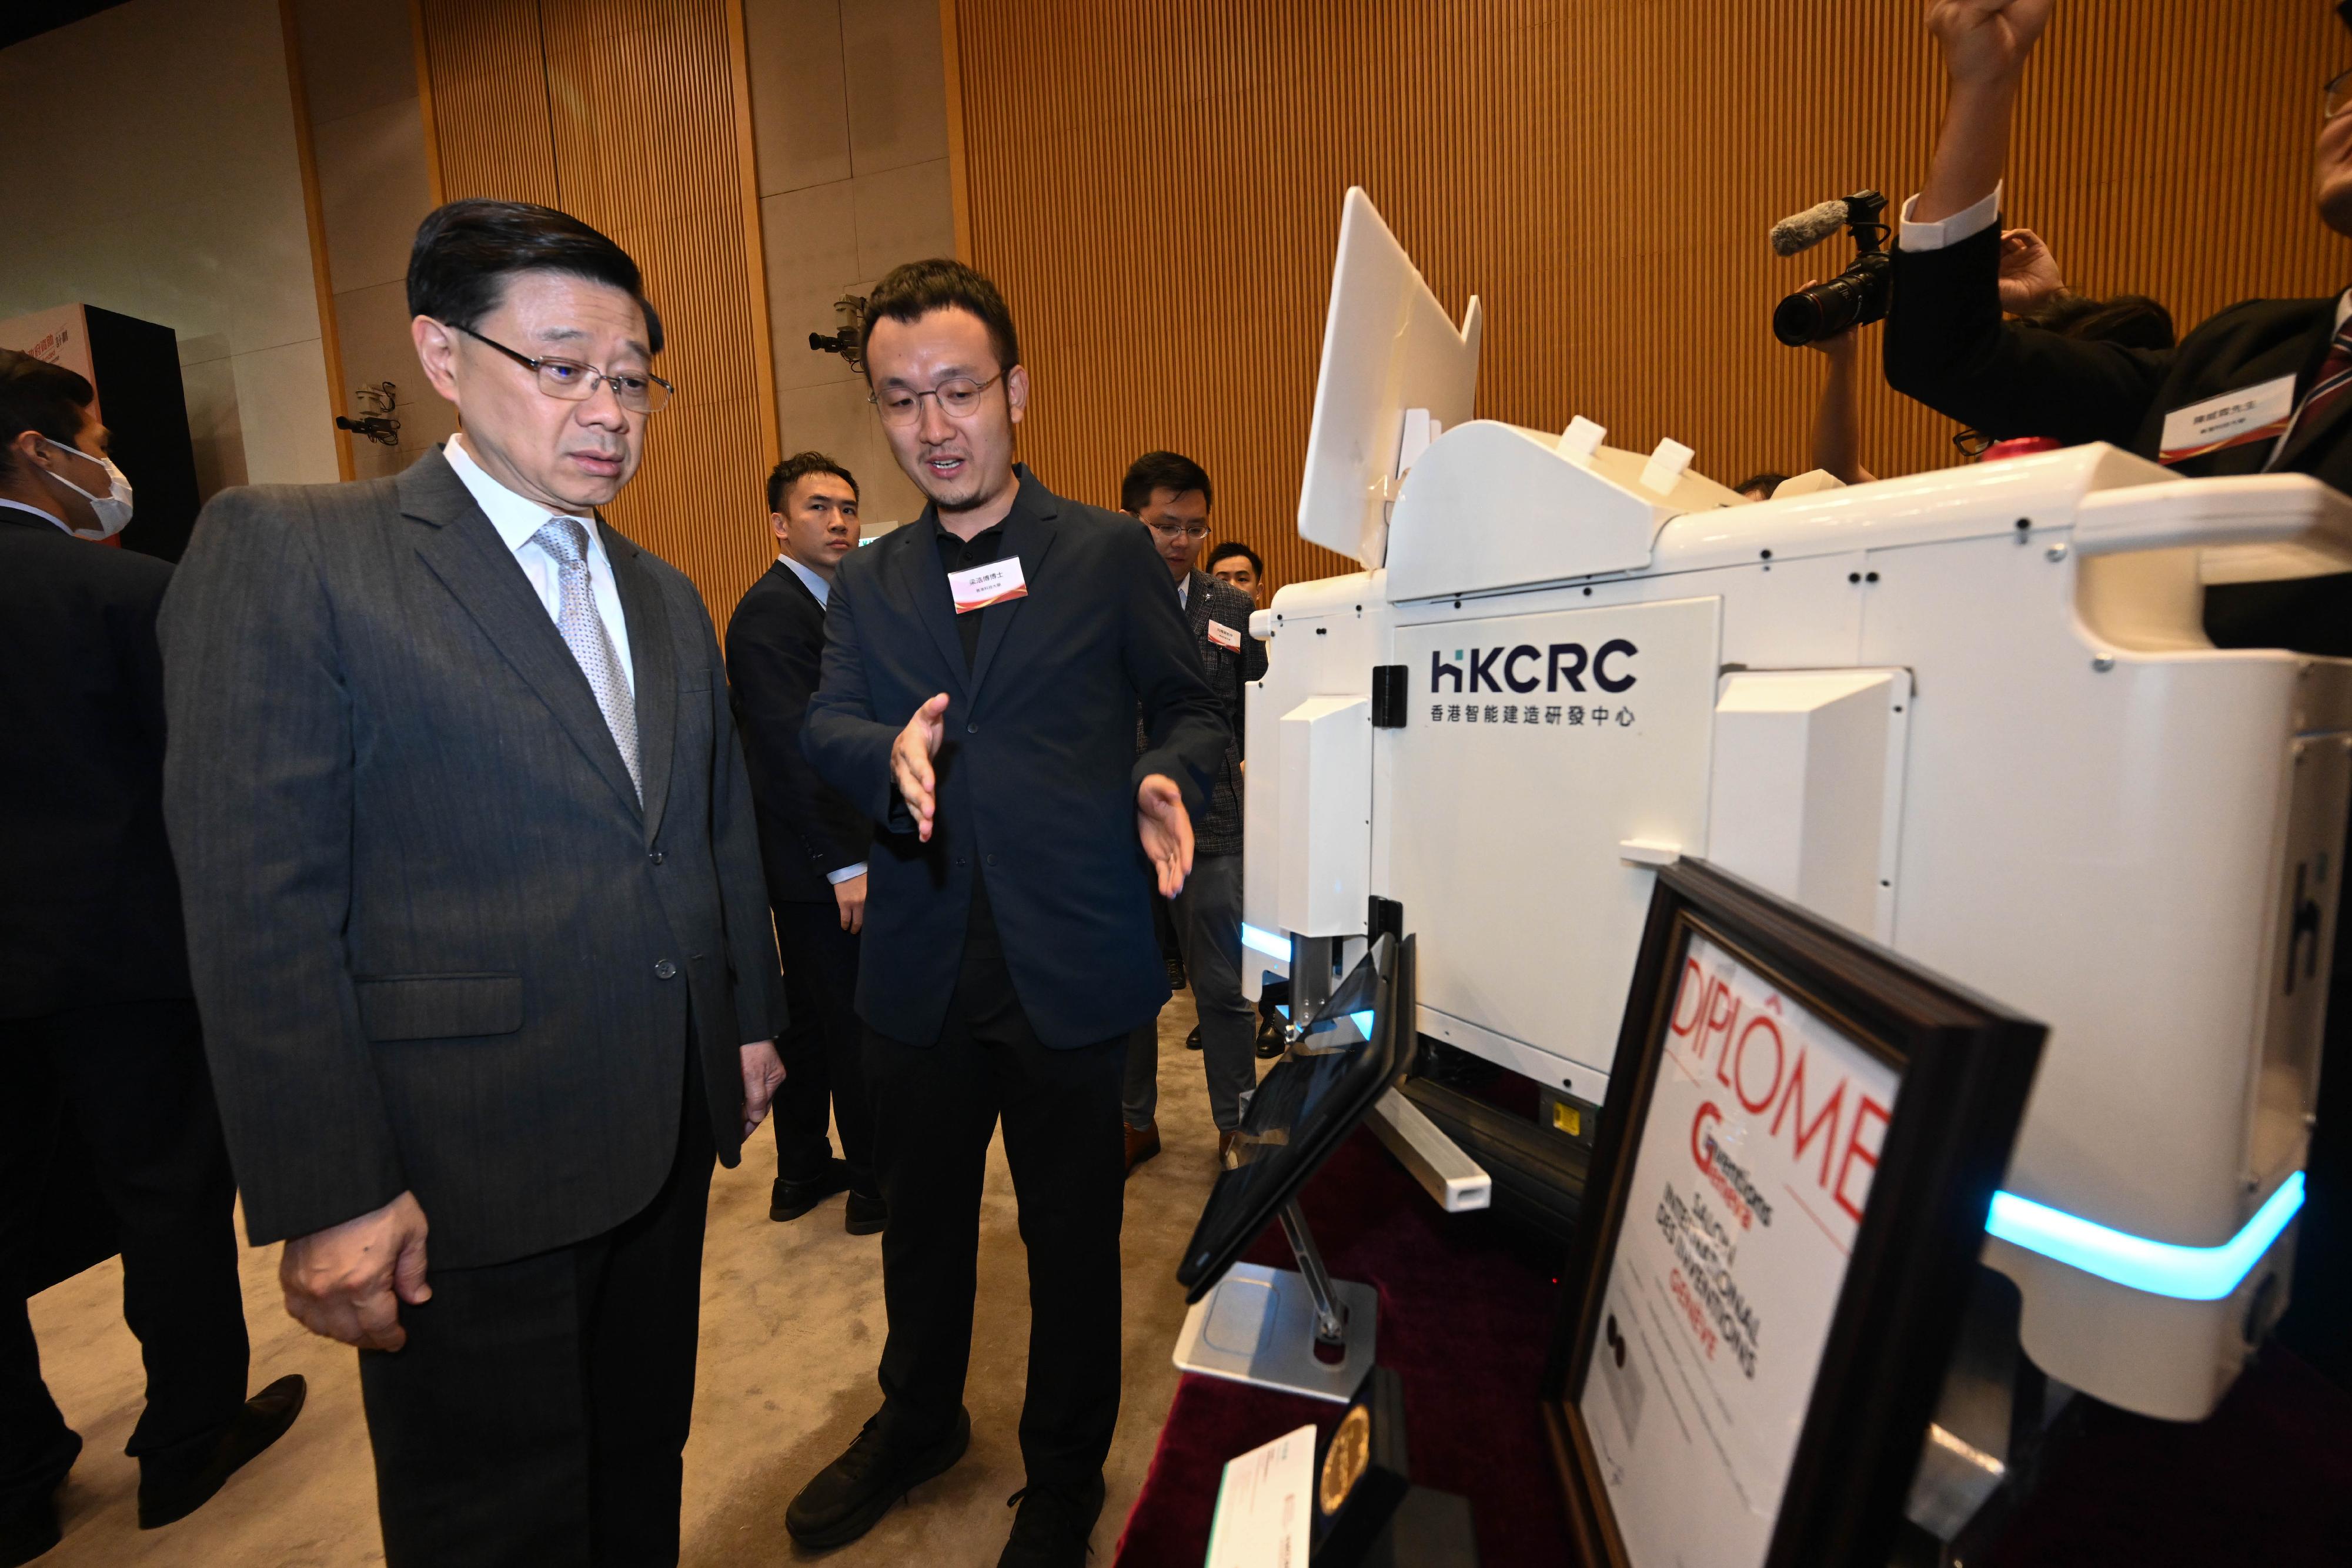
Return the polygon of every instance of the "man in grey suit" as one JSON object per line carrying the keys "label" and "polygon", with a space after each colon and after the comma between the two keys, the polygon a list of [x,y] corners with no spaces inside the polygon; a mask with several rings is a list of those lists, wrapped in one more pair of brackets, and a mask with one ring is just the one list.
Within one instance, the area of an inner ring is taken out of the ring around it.
{"label": "man in grey suit", "polygon": [[750,796],[711,622],[689,580],[596,517],[638,466],[646,423],[673,391],[649,369],[663,337],[634,262],[604,235],[557,211],[464,200],[431,214],[418,231],[406,281],[416,350],[434,389],[459,405],[464,433],[396,477],[357,485],[229,490],[207,505],[162,612],[169,731],[165,810],[185,894],[194,987],[252,1243],[287,1239],[280,1272],[289,1312],[313,1331],[357,1346],[389,1563],[674,1563],[696,1352],[701,1241],[713,1155],[732,1166],[782,1075],[772,1041],[785,1021]]}

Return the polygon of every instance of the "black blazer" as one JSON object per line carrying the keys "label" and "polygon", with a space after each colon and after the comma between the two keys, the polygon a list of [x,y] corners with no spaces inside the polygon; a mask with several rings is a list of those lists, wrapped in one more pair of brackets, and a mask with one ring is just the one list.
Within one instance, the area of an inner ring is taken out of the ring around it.
{"label": "black blazer", "polygon": [[726,658],[734,713],[751,778],[770,900],[772,904],[833,902],[834,893],[826,873],[866,861],[873,826],[845,797],[822,780],[802,753],[800,739],[809,701],[818,686],[824,640],[824,607],[791,568],[778,560],[750,588],[731,616],[726,637]]}
{"label": "black blazer", "polygon": [[[2248,300],[2227,308],[2191,330],[2173,350],[2158,351],[2076,340],[2002,319],[1997,294],[1999,225],[1937,251],[1895,254],[1885,350],[1885,378],[1897,390],[1996,439],[2044,434],[2070,444],[2104,440],[2154,461],[2166,414],[2187,404],[2290,374],[2307,387],[2333,334],[2337,299]],[[2317,654],[2352,655],[2352,573],[2281,582],[2213,586],[2207,591],[2207,632],[2220,646],[2283,646]],[[2273,471],[2306,473],[2352,494],[2352,397],[2345,397],[2295,428]],[[2271,443],[2256,441],[2173,465],[2183,478],[2261,472]]]}
{"label": "black blazer", "polygon": [[600,522],[628,630],[644,785],[642,806],[586,679],[511,552],[437,450],[393,478],[353,484],[227,490],[204,508],[161,615],[169,716],[165,810],[186,887],[192,966],[217,1095],[255,1244],[338,1224],[413,1189],[429,1218],[436,1266],[476,1267],[545,1250],[610,1229],[654,1199],[672,1168],[687,1084],[689,1019],[717,1148],[730,1166],[741,1143],[740,1045],[780,1033],[784,1015],[751,808],[715,635],[698,593],[682,574]]}
{"label": "black blazer", "polygon": [[100,1003],[190,996],[178,883],[165,834],[162,800],[164,730],[162,669],[154,621],[173,570],[163,560],[74,538],[51,523],[13,507],[0,507],[0,1018],[27,1018]]}
{"label": "black blazer", "polygon": [[[819,772],[883,829],[874,839],[856,1010],[886,1037],[925,1045],[938,1038],[958,973],[975,874],[983,874],[1013,988],[1040,1040],[1054,1048],[1106,1040],[1155,1013],[1170,994],[1149,907],[1153,878],[1136,833],[1135,789],[1154,772],[1175,779],[1197,824],[1228,736],[1164,566],[1133,517],[1056,497],[1024,468],[1001,554],[1021,560],[1028,595],[985,610],[974,666],[968,675],[938,545],[935,508],[845,559],[829,598],[823,684],[811,704],[803,747]],[[919,842],[888,769],[891,744],[919,705],[949,693],[932,840]],[[1130,721],[1139,701],[1151,747],[1138,758]]]}

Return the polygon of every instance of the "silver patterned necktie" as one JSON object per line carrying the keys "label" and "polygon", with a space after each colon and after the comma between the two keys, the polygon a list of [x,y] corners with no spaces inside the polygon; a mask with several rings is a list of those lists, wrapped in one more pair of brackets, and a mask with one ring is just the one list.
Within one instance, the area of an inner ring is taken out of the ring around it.
{"label": "silver patterned necktie", "polygon": [[622,671],[591,591],[585,554],[586,530],[579,519],[553,516],[537,530],[532,539],[559,564],[560,607],[556,621],[561,633],[586,677],[642,802],[638,735],[632,690]]}

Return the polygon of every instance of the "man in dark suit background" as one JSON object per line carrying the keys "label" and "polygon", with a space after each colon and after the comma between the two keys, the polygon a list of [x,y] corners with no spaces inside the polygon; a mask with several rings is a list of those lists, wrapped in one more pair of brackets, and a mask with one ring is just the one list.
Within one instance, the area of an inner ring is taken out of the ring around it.
{"label": "man in dark suit background", "polygon": [[[767,888],[780,945],[793,1028],[780,1044],[787,1074],[773,1108],[779,1168],[772,1197],[772,1220],[796,1219],[834,1192],[847,1190],[844,1228],[857,1235],[879,1233],[887,1217],[872,1168],[872,1123],[859,1064],[862,1040],[854,1008],[872,823],[819,778],[801,752],[801,730],[820,675],[825,601],[842,559],[859,546],[858,490],[850,471],[813,450],[780,462],[766,482],[770,525],[779,545],[778,559],[745,594],[730,619],[726,642],[729,677],[755,801]],[[828,1113],[839,1125],[843,1157],[832,1157]]]}
{"label": "man in dark suit background", "polygon": [[[2108,441],[2189,477],[2299,471],[2352,494],[2352,292],[2317,299],[2250,299],[2222,309],[2167,350],[2084,340],[2001,319],[2000,181],[2019,81],[2055,0],[1927,0],[1927,22],[1946,59],[1950,94],[1927,181],[1903,210],[1885,343],[1885,375],[1894,387],[1993,439],[2045,434],[2067,443]],[[2346,1383],[2352,1380],[2352,1250],[2345,1240],[2352,1207],[2352,940],[2338,918],[2319,1102],[2310,1145],[2292,1306],[2279,1331],[2289,1344]],[[2352,657],[2352,573],[2209,587],[2205,631],[2219,647],[2284,647],[2315,654]],[[2352,70],[2328,79],[2313,162],[2317,216],[2338,234],[2352,235]],[[2039,246],[2011,241],[2009,262],[2035,266]],[[2248,416],[2220,426],[2199,415],[2242,404]]]}
{"label": "man in dark suit background", "polygon": [[712,625],[690,581],[596,517],[637,469],[647,424],[672,391],[649,367],[663,340],[635,263],[608,238],[561,212],[520,204],[464,200],[436,210],[419,228],[406,277],[414,340],[428,381],[462,413],[463,434],[394,477],[356,485],[228,490],[205,507],[161,617],[170,725],[164,804],[186,894],[193,980],[253,1243],[287,1239],[280,1270],[289,1312],[313,1331],[356,1345],[390,1564],[675,1563],[683,1448],[692,1406],[705,1210],[714,1154],[732,1165],[782,1074],[771,1040],[783,1019],[751,802]]}
{"label": "man in dark suit background", "polygon": [[[1169,996],[1149,911],[1151,886],[1173,895],[1192,867],[1192,824],[1226,746],[1225,727],[1165,572],[1134,519],[1060,498],[1013,460],[1013,433],[1030,390],[1010,313],[992,283],[961,263],[939,259],[898,267],[867,298],[864,367],[894,455],[931,502],[919,518],[845,559],[829,598],[823,685],[812,704],[803,745],[816,770],[876,822],[858,997],[879,1175],[890,1218],[883,1246],[889,1333],[879,1369],[885,1404],[851,1448],[794,1498],[785,1522],[803,1545],[835,1545],[862,1534],[909,1488],[962,1456],[971,1427],[961,1402],[971,1347],[982,1183],[992,1131],[1001,1115],[1030,1270],[1031,1336],[1021,1442],[1028,1479],[1001,1565],[1078,1568],[1104,1500],[1102,1471],[1119,1403],[1122,1155],[1117,1128],[1126,1035]],[[1136,757],[1133,725],[1139,704],[1150,748]]]}
{"label": "man in dark suit background", "polygon": [[148,1376],[146,1406],[126,1448],[140,1461],[139,1524],[154,1529],[189,1514],[289,1427],[303,1404],[303,1379],[289,1375],[247,1401],[248,1349],[232,1218],[235,1192],[190,989],[178,884],[164,831],[163,673],[153,623],[173,569],[163,560],[92,543],[130,520],[128,486],[116,486],[90,382],[69,370],[0,349],[0,705],[7,754],[0,769],[0,1565],[27,1562],[59,1541],[54,1496],[82,1447],[47,1391],[26,1306],[42,1182],[68,1119],[92,1152],[98,1185],[121,1234],[124,1319],[140,1341]]}
{"label": "man in dark suit background", "polygon": [[[1255,1082],[1255,1010],[1242,992],[1242,800],[1245,685],[1265,674],[1266,645],[1249,635],[1249,595],[1195,566],[1208,531],[1214,488],[1202,465],[1180,454],[1156,450],[1136,458],[1121,482],[1121,507],[1146,527],[1176,589],[1205,672],[1223,711],[1231,735],[1212,789],[1209,812],[1196,826],[1194,871],[1170,904],[1199,1019],[1197,1030],[1221,1157],[1232,1141]],[[1156,1121],[1159,1032],[1156,1016],[1138,1025],[1129,1040],[1122,1099],[1128,1170],[1157,1154],[1161,1145]]]}

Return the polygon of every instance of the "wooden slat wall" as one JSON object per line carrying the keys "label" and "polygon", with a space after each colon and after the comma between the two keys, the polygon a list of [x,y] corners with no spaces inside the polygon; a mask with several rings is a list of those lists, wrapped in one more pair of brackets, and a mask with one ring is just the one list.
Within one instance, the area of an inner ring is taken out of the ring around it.
{"label": "wooden slat wall", "polygon": [[651,424],[644,467],[606,514],[619,528],[688,573],[719,624],[772,557],[761,492],[775,458],[776,430],[739,0],[420,0],[420,30],[439,199],[483,195],[556,205],[606,233],[638,260],[668,339],[656,367],[680,392]]}
{"label": "wooden slat wall", "polygon": [[[961,124],[958,201],[971,258],[1005,288],[1035,378],[1024,455],[1057,488],[1107,505],[1133,455],[1163,444],[1203,461],[1218,486],[1215,524],[1261,549],[1276,584],[1348,570],[1351,563],[1296,538],[1296,504],[1343,190],[1362,183],[1451,310],[1476,292],[1487,308],[1478,413],[1551,430],[1580,412],[1609,426],[1612,444],[1645,449],[1667,434],[1696,445],[1699,469],[1721,480],[1804,468],[1822,361],[1771,340],[1768,316],[1779,296],[1850,258],[1843,236],[1801,258],[1774,259],[1765,232],[1781,214],[1868,185],[1900,202],[1923,174],[1942,89],[1919,0],[1798,0],[1734,6],[1681,0],[955,0],[943,10]],[[2168,303],[2183,329],[2240,297],[2328,294],[2352,282],[2352,256],[2311,214],[2308,166],[2323,79],[2352,57],[2341,26],[2317,0],[2066,0],[2031,68],[2008,186],[2008,221],[2042,233],[2080,292],[2146,292]],[[1871,373],[1863,407],[1864,462],[1887,475],[1954,463],[1950,423],[1891,394]]]}

